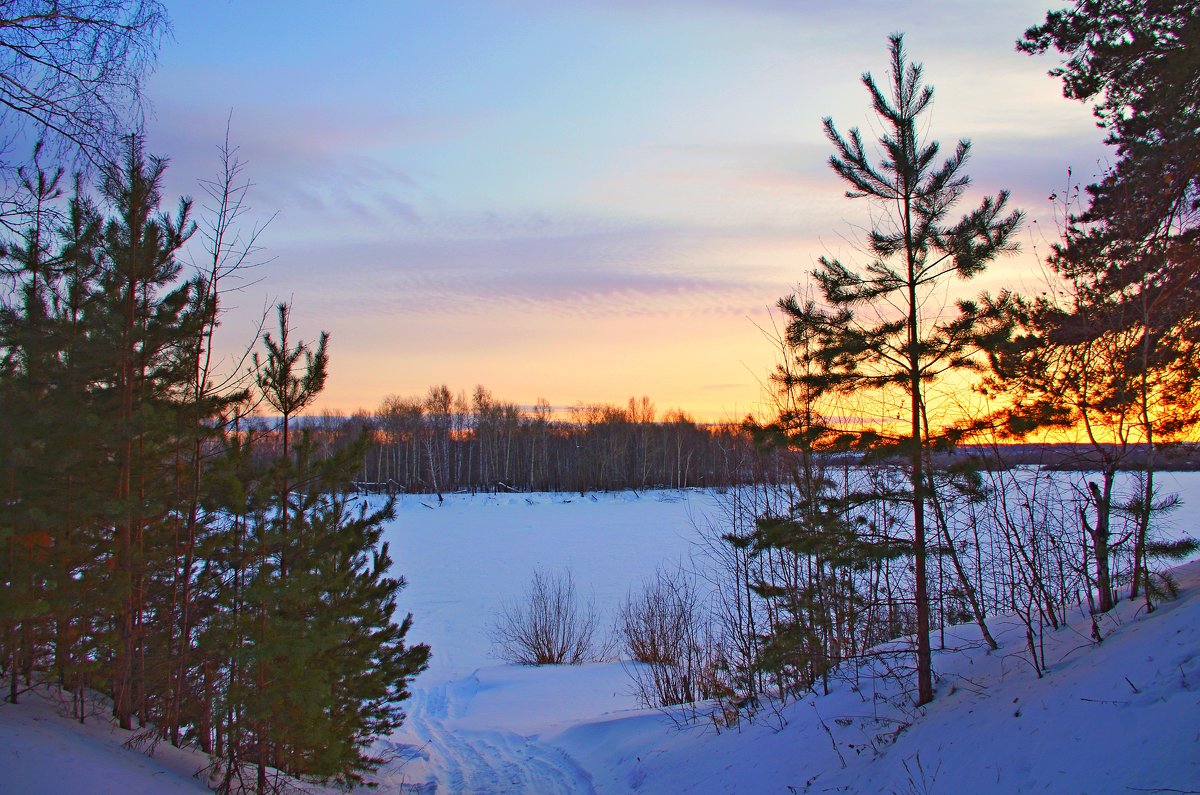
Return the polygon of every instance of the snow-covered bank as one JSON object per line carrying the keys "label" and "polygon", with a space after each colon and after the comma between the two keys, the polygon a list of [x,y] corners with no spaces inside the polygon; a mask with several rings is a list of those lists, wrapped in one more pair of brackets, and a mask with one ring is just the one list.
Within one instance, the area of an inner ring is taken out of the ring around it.
{"label": "snow-covered bank", "polygon": [[[433,645],[434,665],[417,680],[406,726],[377,748],[391,759],[379,773],[380,792],[597,792],[602,793],[749,792],[1064,792],[1200,792],[1200,562],[1178,569],[1181,597],[1147,616],[1139,603],[1125,602],[1103,620],[1104,643],[1092,643],[1090,618],[1076,610],[1070,626],[1047,636],[1047,674],[1040,680],[1027,662],[1022,625],[1000,616],[990,623],[1003,648],[989,655],[971,626],[946,631],[947,650],[936,655],[938,698],[922,711],[910,708],[895,678],[832,681],[830,695],[809,698],[719,732],[710,721],[682,731],[662,712],[638,709],[621,663],[545,668],[506,667],[490,656],[486,630],[498,602],[520,595],[533,567],[572,568],[581,591],[608,612],[660,564],[688,558],[694,550],[696,523],[720,511],[713,495],[703,492],[637,494],[492,496],[405,497],[387,534],[398,569],[411,581],[399,605],[416,616],[412,639]],[[82,729],[44,706],[0,704],[0,793],[153,792],[202,787],[188,775],[202,764],[198,756],[160,745],[154,761],[119,746],[129,736],[95,722]],[[1200,490],[1184,490],[1190,505],[1200,498]],[[1182,512],[1170,518],[1183,525],[1194,521]]]}
{"label": "snow-covered bank", "polygon": [[104,715],[97,715],[82,725],[70,718],[69,700],[63,704],[56,694],[40,690],[24,694],[20,704],[0,703],[0,794],[11,795],[90,793],[97,795],[130,795],[134,793],[206,793],[209,789],[193,774],[206,763],[201,755],[160,744],[152,759],[140,751],[121,747],[132,735],[109,724]]}
{"label": "snow-covered bank", "polygon": [[951,793],[1076,793],[1187,792],[1200,790],[1200,561],[1177,570],[1182,596],[1147,616],[1137,603],[1125,602],[1101,622],[1106,638],[1100,645],[1090,642],[1090,619],[1076,614],[1072,625],[1049,636],[1046,649],[1049,670],[1040,680],[1024,660],[1023,626],[1003,617],[990,623],[1002,649],[988,655],[974,628],[962,627],[947,635],[947,645],[962,648],[935,654],[938,686],[936,702],[918,711],[903,706],[895,681],[863,681],[857,693],[848,681],[835,683],[829,696],[809,697],[759,721],[719,735],[712,731],[675,732],[645,714],[574,726],[549,738],[591,772],[594,791],[607,793],[754,792]]}

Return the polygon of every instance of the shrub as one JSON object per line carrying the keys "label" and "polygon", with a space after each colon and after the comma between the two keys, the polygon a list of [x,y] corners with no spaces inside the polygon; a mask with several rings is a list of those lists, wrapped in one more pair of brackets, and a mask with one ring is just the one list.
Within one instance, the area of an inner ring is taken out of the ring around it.
{"label": "shrub", "polygon": [[539,569],[535,571],[524,598],[518,602],[504,604],[495,619],[491,634],[495,655],[506,662],[527,665],[566,664],[574,665],[598,658],[604,649],[596,644],[599,620],[594,601],[580,602],[570,570],[557,574],[551,574]]}
{"label": "shrub", "polygon": [[719,666],[708,621],[704,615],[694,582],[682,569],[669,572],[660,569],[637,596],[628,596],[620,608],[617,622],[626,657],[640,664],[628,667],[638,698],[645,706],[661,707],[690,703],[718,695]]}

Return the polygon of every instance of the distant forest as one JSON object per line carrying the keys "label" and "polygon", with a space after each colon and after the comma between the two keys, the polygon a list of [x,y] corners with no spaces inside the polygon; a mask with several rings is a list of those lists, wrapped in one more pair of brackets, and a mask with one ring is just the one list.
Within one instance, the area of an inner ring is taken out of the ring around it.
{"label": "distant forest", "polygon": [[[440,384],[421,397],[389,398],[374,412],[358,411],[351,415],[317,414],[298,419],[330,452],[356,445],[364,435],[368,439],[353,486],[366,493],[535,492],[575,492],[657,488],[726,487],[787,482],[791,469],[788,450],[756,442],[754,421],[701,423],[677,408],[659,414],[648,397],[630,398],[626,405],[582,404],[565,411],[555,410],[543,400],[531,408],[495,398],[488,388],[477,386],[469,397]],[[989,445],[965,444],[934,457],[939,467],[969,458],[985,469],[1038,465],[1047,469],[1089,471],[1103,468],[1106,446],[1089,444],[1022,443]],[[1200,470],[1200,445],[1183,443],[1156,450],[1154,466],[1159,470]],[[263,455],[279,443],[276,417],[258,416],[244,420],[264,437]],[[1142,470],[1148,462],[1151,449],[1129,444],[1117,458],[1120,470]],[[840,455],[856,461],[861,455],[847,450]]]}
{"label": "distant forest", "polygon": [[[671,410],[659,416],[649,398],[630,399],[625,407],[607,404],[581,405],[559,414],[543,400],[531,409],[496,399],[485,387],[477,387],[469,398],[462,392],[455,397],[447,386],[431,387],[424,398],[388,398],[375,413],[358,412],[350,416],[324,415],[303,418],[304,424],[335,450],[352,444],[365,433],[368,439],[356,483],[362,490],[395,493],[441,493],[459,491],[571,491],[732,486],[777,478],[777,454],[757,450],[751,435],[737,423],[700,424],[683,411]],[[260,418],[268,429],[275,425],[272,419]]]}

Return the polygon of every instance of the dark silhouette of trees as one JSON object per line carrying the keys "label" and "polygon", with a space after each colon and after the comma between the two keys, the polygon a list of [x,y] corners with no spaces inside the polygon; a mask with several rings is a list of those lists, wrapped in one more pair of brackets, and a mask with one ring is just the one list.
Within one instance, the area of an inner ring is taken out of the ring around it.
{"label": "dark silhouette of trees", "polygon": [[582,404],[556,415],[544,399],[531,408],[498,399],[484,386],[477,386],[470,400],[443,385],[431,389],[425,399],[388,397],[372,416],[328,417],[327,435],[345,445],[352,436],[338,429],[368,423],[372,442],[362,460],[358,480],[369,491],[443,493],[447,491],[569,491],[730,486],[753,478],[777,478],[775,463],[755,450],[751,439],[737,424],[699,424],[677,410],[658,417],[649,398],[630,399],[628,405]]}
{"label": "dark silhouette of trees", "polygon": [[[1097,609],[1103,613],[1115,603],[1116,589],[1108,564],[1116,544],[1124,543],[1112,528],[1119,513],[1132,519],[1133,569],[1129,596],[1136,597],[1143,589],[1151,607],[1150,557],[1180,551],[1154,544],[1149,537],[1152,515],[1175,504],[1157,494],[1154,475],[1161,451],[1189,437],[1200,416],[1194,393],[1200,337],[1200,86],[1200,11],[1195,2],[1136,3],[1099,0],[1048,13],[1045,22],[1029,29],[1017,47],[1027,53],[1061,52],[1068,60],[1050,73],[1062,78],[1066,97],[1093,103],[1095,114],[1117,156],[1116,164],[1088,189],[1082,210],[1067,197],[1067,225],[1048,262],[1066,298],[1014,299],[1007,307],[1018,330],[1011,345],[996,349],[997,391],[1006,391],[1015,401],[1009,425],[1016,434],[1047,426],[1081,428],[1100,464],[1099,479],[1087,485],[1089,509],[1078,517],[1092,545]],[[1137,490],[1122,502],[1114,492],[1115,473],[1135,454],[1143,471]]]}
{"label": "dark silhouette of trees", "polygon": [[[1088,186],[1089,206],[1074,219],[1079,233],[1068,240],[1062,253],[1088,270],[1100,291],[1149,301],[1168,320],[1197,311],[1197,202],[1200,198],[1200,93],[1196,89],[1200,66],[1196,45],[1200,38],[1200,13],[1194,0],[1155,0],[1151,3],[1122,0],[1086,0],[1069,9],[1049,12],[1044,23],[1030,28],[1017,46],[1026,53],[1043,53],[1054,48],[1068,59],[1050,73],[1063,79],[1065,97],[1093,103],[1095,114],[1118,158],[1115,164],[1096,184]],[[1116,258],[1104,265],[1093,261],[1096,248],[1130,246],[1132,258]]]}

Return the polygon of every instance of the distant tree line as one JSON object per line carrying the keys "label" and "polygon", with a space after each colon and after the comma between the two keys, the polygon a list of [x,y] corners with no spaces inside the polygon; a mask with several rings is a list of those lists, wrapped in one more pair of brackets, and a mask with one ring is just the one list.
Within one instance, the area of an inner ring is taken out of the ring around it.
{"label": "distant tree line", "polygon": [[[570,492],[689,488],[721,488],[788,482],[792,476],[789,454],[777,446],[763,444],[759,434],[761,420],[751,418],[738,423],[703,423],[676,409],[658,417],[649,398],[631,399],[625,407],[609,404],[583,405],[558,413],[543,401],[531,409],[516,403],[493,400],[487,388],[477,386],[471,400],[443,385],[430,388],[425,398],[388,398],[376,412],[360,411],[350,415],[317,412],[294,419],[294,426],[306,430],[326,453],[363,444],[352,488],[367,494],[420,494],[522,492]],[[1032,467],[1064,471],[1098,472],[1111,457],[1119,459],[1114,471],[1200,470],[1197,446],[1187,442],[1152,449],[1142,443],[1014,442],[982,443],[977,441],[929,451],[930,466],[937,470],[972,461],[990,470]],[[276,418],[259,413],[242,419],[243,431],[253,430],[259,437],[258,455],[264,460],[277,452],[283,437]],[[863,450],[826,451],[839,462],[856,465],[868,459]],[[431,417],[430,404],[451,406],[449,413]],[[480,399],[492,401],[482,415],[478,409]]]}
{"label": "distant tree line", "polygon": [[365,433],[369,441],[356,476],[363,490],[417,493],[520,491],[576,491],[663,488],[721,487],[774,478],[772,456],[756,449],[749,434],[738,423],[702,424],[676,409],[659,416],[649,398],[630,398],[626,406],[597,404],[577,406],[558,416],[544,400],[531,409],[495,398],[489,390],[478,385],[469,397],[443,386],[431,387],[423,398],[388,397],[375,413],[360,412],[348,417],[328,415],[305,418],[308,428],[319,429],[333,447],[345,445]]}

